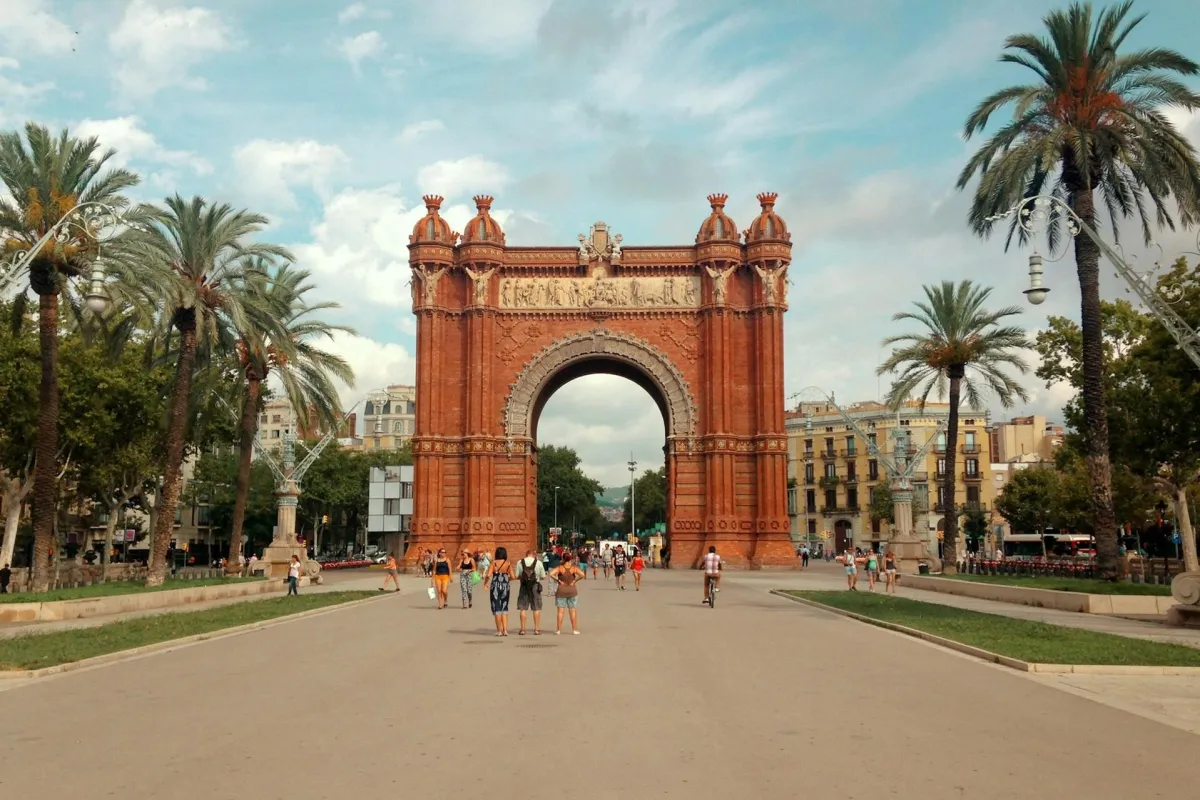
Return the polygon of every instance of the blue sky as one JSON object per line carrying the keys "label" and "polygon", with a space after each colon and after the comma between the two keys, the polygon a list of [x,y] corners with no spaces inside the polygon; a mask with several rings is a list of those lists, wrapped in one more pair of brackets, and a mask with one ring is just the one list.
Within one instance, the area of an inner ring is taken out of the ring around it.
{"label": "blue sky", "polygon": [[[846,401],[876,397],[880,338],[897,330],[889,317],[918,296],[920,283],[970,277],[995,286],[996,304],[1023,304],[1024,257],[972,238],[964,226],[966,200],[952,185],[971,146],[958,137],[965,115],[986,92],[1026,79],[1020,68],[995,62],[1006,34],[1040,28],[1039,17],[1056,4],[1026,0],[763,0],[753,3],[710,0],[439,0],[349,3],[312,0],[0,0],[0,127],[11,128],[29,119],[99,137],[145,177],[141,198],[198,193],[252,207],[275,220],[269,236],[292,247],[360,335],[335,344],[358,368],[360,390],[414,378],[406,243],[427,190],[446,195],[452,223],[470,217],[472,194],[492,193],[510,244],[568,244],[602,218],[632,245],[691,242],[707,211],[708,192],[730,193],[729,214],[743,227],[754,216],[758,191],[779,191],[778,209],[794,231],[786,374],[790,392],[815,383]],[[622,481],[630,450],[646,466],[661,462],[662,423],[650,398],[620,379],[598,376],[571,383],[549,402],[540,428],[543,438],[578,448],[588,468],[607,484]],[[1150,14],[1131,44],[1169,46],[1200,59],[1193,35],[1198,4],[1190,0],[1141,0],[1135,8]],[[1049,268],[1050,300],[1022,320],[1032,330],[1050,313],[1078,315],[1070,267]],[[1055,411],[1069,394],[1028,379],[1036,398],[1023,411]],[[1176,115],[1195,141],[1200,141],[1200,119]]]}

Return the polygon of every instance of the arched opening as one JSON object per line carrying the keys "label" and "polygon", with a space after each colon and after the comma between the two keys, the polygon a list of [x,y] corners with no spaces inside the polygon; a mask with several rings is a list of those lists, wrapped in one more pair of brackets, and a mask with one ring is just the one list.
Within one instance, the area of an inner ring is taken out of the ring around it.
{"label": "arched opening", "polygon": [[[641,369],[626,362],[601,356],[572,362],[550,376],[532,402],[530,425],[534,440],[533,458],[537,476],[537,532],[540,547],[550,545],[550,529],[560,529],[557,545],[595,548],[601,541],[626,540],[634,530],[628,517],[631,507],[640,541],[648,555],[656,554],[665,534],[670,491],[667,471],[666,438],[669,427],[669,409],[662,391]],[[579,486],[594,481],[584,492]]]}

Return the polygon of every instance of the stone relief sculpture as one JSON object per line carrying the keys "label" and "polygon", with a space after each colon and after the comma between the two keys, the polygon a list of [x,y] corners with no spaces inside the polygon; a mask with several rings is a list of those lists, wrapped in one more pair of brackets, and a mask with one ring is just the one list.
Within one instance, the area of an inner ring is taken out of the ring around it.
{"label": "stone relief sculpture", "polygon": [[500,285],[500,304],[502,308],[539,310],[613,308],[687,308],[696,306],[699,298],[699,278],[691,276],[640,277],[634,278],[618,277],[614,278],[597,274],[591,278],[503,278]]}
{"label": "stone relief sculpture", "polygon": [[426,266],[419,266],[415,268],[414,273],[422,282],[424,293],[423,301],[426,306],[435,303],[437,286],[439,280],[446,271],[446,268],[440,268],[435,271],[430,271]]}
{"label": "stone relief sculpture", "polygon": [[473,283],[474,297],[474,302],[477,306],[486,304],[487,289],[490,277],[496,268],[478,273],[468,267],[464,267],[466,273],[471,279]]}
{"label": "stone relief sculpture", "polygon": [[714,296],[714,302],[718,305],[724,305],[726,296],[726,282],[728,278],[737,267],[730,267],[725,270],[716,270],[709,267],[704,267],[713,282]]}

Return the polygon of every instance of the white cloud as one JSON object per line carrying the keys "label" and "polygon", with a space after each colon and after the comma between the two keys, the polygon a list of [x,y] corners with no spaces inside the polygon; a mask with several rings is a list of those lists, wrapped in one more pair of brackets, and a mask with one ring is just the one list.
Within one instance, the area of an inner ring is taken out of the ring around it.
{"label": "white cloud", "polygon": [[49,3],[39,0],[3,0],[3,14],[0,18],[0,41],[8,51],[34,52],[46,55],[54,55],[68,52],[73,45],[76,37],[69,27],[48,10]]}
{"label": "white cloud", "polygon": [[130,0],[120,23],[109,36],[110,49],[118,61],[115,77],[118,87],[126,96],[145,100],[170,85],[198,91],[207,87],[204,79],[191,73],[192,68],[211,56],[238,46],[231,28],[215,11],[201,7],[180,7],[162,8],[147,0]]}
{"label": "white cloud", "polygon": [[465,51],[479,51],[494,55],[506,55],[530,46],[536,38],[539,23],[554,0],[507,0],[500,2],[493,0],[439,0],[416,4],[422,35],[434,36]]}
{"label": "white cloud", "polygon": [[1163,113],[1179,132],[1183,134],[1194,147],[1200,150],[1200,110],[1189,110],[1173,106],[1163,109]]}
{"label": "white cloud", "polygon": [[360,74],[362,62],[369,59],[380,57],[387,48],[387,44],[379,32],[374,30],[343,39],[339,47],[339,51],[350,64],[355,74]]}
{"label": "white cloud", "polygon": [[498,163],[487,160],[480,156],[469,156],[455,160],[444,160],[433,163],[420,169],[417,175],[418,188],[424,193],[434,193],[448,197],[456,197],[466,194],[479,193],[492,194],[498,192],[509,183],[510,177],[507,169]]}
{"label": "white cloud", "polygon": [[345,7],[339,12],[337,17],[339,24],[343,24],[360,19],[366,14],[367,10],[366,5],[361,2],[355,2]]}
{"label": "white cloud", "polygon": [[337,145],[324,145],[312,140],[276,141],[258,139],[239,146],[234,153],[234,160],[243,192],[270,207],[295,207],[296,199],[292,189],[307,185],[320,193],[327,193],[329,179],[350,161]]}
{"label": "white cloud", "polygon": [[444,123],[439,119],[428,119],[409,124],[404,127],[395,139],[398,144],[409,144],[426,135],[432,133],[442,132],[446,130]]}
{"label": "white cloud", "polygon": [[19,125],[27,115],[29,107],[38,101],[54,88],[54,84],[47,81],[31,84],[8,78],[2,71],[8,69],[15,70],[19,69],[19,62],[14,58],[0,57],[0,128]]}
{"label": "white cloud", "polygon": [[344,408],[349,409],[370,391],[395,383],[412,384],[415,380],[415,360],[409,349],[400,344],[380,342],[366,337],[340,333],[335,334],[333,340],[324,344],[322,348],[345,359],[355,372],[355,387],[342,386],[339,395]]}
{"label": "white cloud", "polygon": [[126,166],[132,161],[143,161],[187,168],[197,175],[209,174],[213,165],[193,152],[172,150],[163,147],[151,133],[142,127],[142,121],[134,115],[100,120],[85,119],[74,126],[72,131],[74,135],[83,138],[95,136],[104,148],[114,148],[117,154],[108,162],[114,166]]}

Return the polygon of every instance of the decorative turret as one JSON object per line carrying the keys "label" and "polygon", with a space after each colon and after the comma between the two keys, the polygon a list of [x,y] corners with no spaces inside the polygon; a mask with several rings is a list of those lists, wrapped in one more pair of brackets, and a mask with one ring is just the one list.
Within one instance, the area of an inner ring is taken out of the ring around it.
{"label": "decorative turret", "polygon": [[739,239],[738,229],[733,220],[725,213],[724,208],[728,198],[727,194],[718,193],[710,194],[707,198],[712,210],[710,214],[702,224],[696,237],[696,244],[701,244],[716,241],[721,241],[737,243]]}
{"label": "decorative turret", "polygon": [[422,198],[426,205],[427,213],[416,225],[410,238],[410,246],[421,244],[437,244],[452,247],[459,236],[452,231],[448,222],[440,217],[439,210],[445,198],[435,195],[427,195]]}
{"label": "decorative turret", "polygon": [[467,225],[460,240],[463,244],[472,243],[488,243],[503,246],[505,242],[505,236],[500,226],[490,215],[490,211],[493,201],[493,196],[479,195],[473,198],[477,207],[477,215]]}
{"label": "decorative turret", "polygon": [[757,195],[762,210],[744,233],[746,244],[768,241],[790,242],[791,237],[783,220],[774,210],[774,206],[779,194],[772,192],[764,192]]}
{"label": "decorative turret", "polygon": [[746,244],[746,262],[759,278],[754,305],[781,309],[786,307],[787,280],[786,275],[791,253],[791,237],[783,220],[774,210],[777,194],[773,192],[762,192],[757,197],[761,205],[761,211],[744,233]]}

